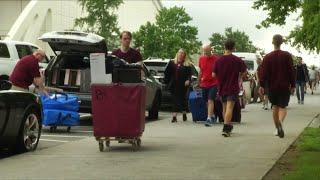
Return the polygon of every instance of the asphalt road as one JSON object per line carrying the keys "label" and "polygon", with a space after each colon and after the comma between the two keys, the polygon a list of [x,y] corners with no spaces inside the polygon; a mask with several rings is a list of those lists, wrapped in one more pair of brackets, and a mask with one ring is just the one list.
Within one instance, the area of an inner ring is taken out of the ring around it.
{"label": "asphalt road", "polygon": [[[37,151],[45,149],[50,148],[66,143],[83,139],[83,138],[92,137],[93,139],[93,131],[91,115],[89,114],[81,114],[80,126],[78,126],[72,127],[70,132],[67,132],[67,128],[65,127],[58,127],[57,131],[55,132],[51,132],[49,131],[49,127],[43,127],[40,140],[38,146]],[[9,158],[13,156],[15,155],[13,154],[4,149],[0,150],[0,160],[4,158]],[[159,112],[159,120],[162,120],[170,118],[171,114],[171,113],[162,111],[164,112]],[[151,123],[155,121],[153,121],[146,121],[146,123]]]}

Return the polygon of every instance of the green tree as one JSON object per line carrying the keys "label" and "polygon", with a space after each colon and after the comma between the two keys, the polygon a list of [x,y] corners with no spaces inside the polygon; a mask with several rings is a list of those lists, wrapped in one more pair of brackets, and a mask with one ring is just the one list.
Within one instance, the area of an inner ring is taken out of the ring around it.
{"label": "green tree", "polygon": [[119,6],[119,5],[123,3],[123,0],[79,0],[80,3],[83,9],[87,12],[87,16],[78,18],[75,21],[75,27],[81,27],[84,31],[98,34],[105,38],[109,49],[115,48],[117,46],[119,31],[117,16],[115,13]]}
{"label": "green tree", "polygon": [[299,12],[300,14],[298,18],[302,20],[302,25],[298,25],[292,30],[290,34],[287,38],[292,45],[299,48],[302,47],[308,50],[313,51],[320,52],[320,1],[318,0],[264,0],[255,0],[253,8],[258,10],[261,9],[268,11],[268,17],[260,23],[261,24],[256,27],[260,29],[261,27],[267,28],[273,24],[281,26],[285,25],[287,17],[292,13]]}
{"label": "green tree", "polygon": [[244,32],[238,30],[234,31],[233,31],[231,27],[229,27],[225,29],[225,33],[223,34],[217,33],[213,33],[212,35],[209,39],[211,43],[212,46],[214,46],[215,52],[219,54],[223,54],[224,50],[224,43],[227,39],[231,39],[235,40],[236,44],[236,48],[235,46],[237,52],[251,52],[255,53],[257,50],[261,50],[260,49],[254,46],[250,40],[249,36]]}
{"label": "green tree", "polygon": [[198,31],[197,27],[191,26],[189,24],[192,19],[185,11],[184,7],[173,7],[171,8],[162,8],[159,12],[156,17],[156,22],[154,23],[147,22],[144,26],[143,24],[138,31],[134,33],[134,42],[135,46],[140,48],[142,53],[145,58],[151,57],[170,58],[174,58],[177,52],[180,48],[184,48],[187,52],[190,55],[195,53],[199,53],[201,42],[197,38]]}

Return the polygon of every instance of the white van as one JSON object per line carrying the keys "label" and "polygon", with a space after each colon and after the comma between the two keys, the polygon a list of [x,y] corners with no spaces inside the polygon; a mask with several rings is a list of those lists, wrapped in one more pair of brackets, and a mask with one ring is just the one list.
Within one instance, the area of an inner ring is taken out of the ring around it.
{"label": "white van", "polygon": [[263,59],[262,58],[262,56],[260,54],[244,52],[236,52],[232,53],[236,56],[237,56],[242,59],[245,63],[247,67],[249,73],[251,74],[255,73],[258,67],[258,65],[256,61],[259,58]]}

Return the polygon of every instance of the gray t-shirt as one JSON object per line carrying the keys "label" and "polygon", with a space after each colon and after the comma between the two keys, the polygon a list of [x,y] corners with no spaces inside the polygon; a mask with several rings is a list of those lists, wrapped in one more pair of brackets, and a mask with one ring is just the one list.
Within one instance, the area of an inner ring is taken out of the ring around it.
{"label": "gray t-shirt", "polygon": [[310,81],[311,80],[315,80],[316,78],[316,74],[318,73],[314,70],[310,69],[309,72]]}

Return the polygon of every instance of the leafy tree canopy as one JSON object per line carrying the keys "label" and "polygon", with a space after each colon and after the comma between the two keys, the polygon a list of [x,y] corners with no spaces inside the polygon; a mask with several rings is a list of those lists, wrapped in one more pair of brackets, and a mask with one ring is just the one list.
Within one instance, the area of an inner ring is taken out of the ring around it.
{"label": "leafy tree canopy", "polygon": [[227,39],[231,39],[235,40],[236,44],[236,51],[239,52],[251,52],[255,53],[257,50],[261,50],[259,48],[255,47],[249,37],[245,32],[237,30],[235,31],[230,27],[229,27],[225,29],[225,33],[223,34],[217,33],[213,33],[211,37],[209,39],[211,43],[212,47],[213,45],[214,47],[215,52],[219,54],[223,54],[224,50],[224,43]]}
{"label": "leafy tree canopy", "polygon": [[117,16],[115,13],[118,8],[123,2],[123,0],[79,0],[82,7],[87,13],[86,17],[77,18],[75,21],[75,26],[83,29],[87,32],[90,32],[98,34],[105,38],[109,49],[115,48],[117,46],[119,31]]}
{"label": "leafy tree canopy", "polygon": [[320,1],[318,0],[255,0],[253,7],[255,9],[261,9],[268,12],[268,17],[259,24],[261,25],[257,25],[257,28],[267,28],[273,24],[282,26],[286,24],[286,20],[289,15],[296,12],[300,13],[299,17],[302,21],[302,25],[298,25],[292,30],[287,38],[292,45],[299,48],[303,47],[307,50],[314,51],[318,53],[320,52]]}
{"label": "leafy tree canopy", "polygon": [[138,31],[134,33],[133,37],[135,46],[140,48],[142,53],[145,58],[151,57],[168,58],[174,58],[177,52],[180,48],[184,48],[189,55],[200,52],[199,51],[201,44],[197,37],[198,33],[197,27],[192,26],[189,24],[192,19],[189,14],[187,14],[184,7],[176,7],[169,8],[162,8],[157,14],[155,23],[148,22],[144,25],[142,25]]}

